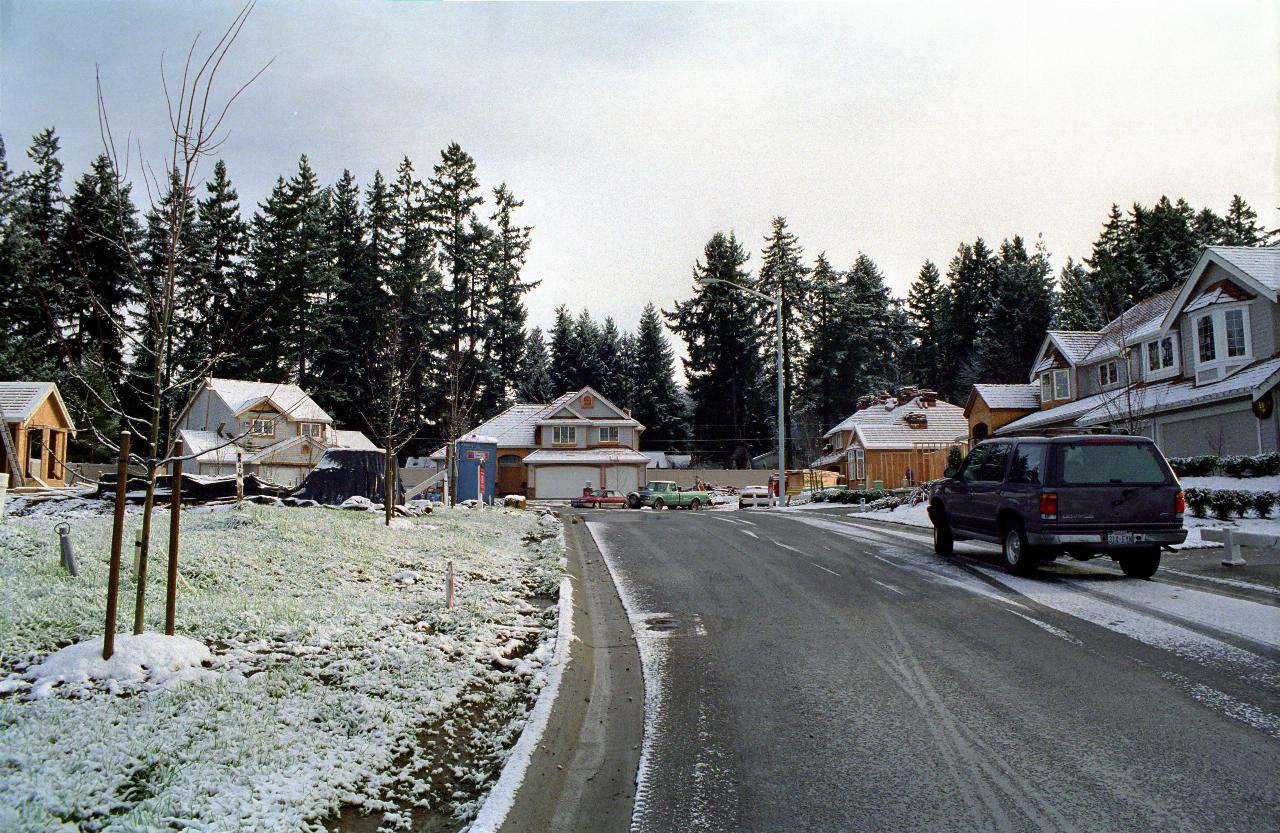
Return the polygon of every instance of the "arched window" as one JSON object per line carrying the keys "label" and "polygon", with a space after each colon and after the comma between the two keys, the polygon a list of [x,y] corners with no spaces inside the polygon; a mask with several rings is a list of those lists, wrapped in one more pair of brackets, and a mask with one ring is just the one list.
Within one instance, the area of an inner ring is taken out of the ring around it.
{"label": "arched window", "polygon": [[521,456],[510,454],[498,456],[498,465],[501,467],[516,467],[522,465],[522,460]]}

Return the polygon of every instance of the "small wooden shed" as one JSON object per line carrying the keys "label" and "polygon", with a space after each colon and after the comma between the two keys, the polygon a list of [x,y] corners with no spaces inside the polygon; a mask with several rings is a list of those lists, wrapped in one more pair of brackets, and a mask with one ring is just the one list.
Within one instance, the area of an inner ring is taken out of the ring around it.
{"label": "small wooden shed", "polygon": [[4,427],[4,436],[0,438],[0,470],[10,475],[10,487],[60,487],[66,485],[68,474],[66,466],[70,438],[77,432],[55,383],[49,382],[22,381],[0,382],[0,420]]}

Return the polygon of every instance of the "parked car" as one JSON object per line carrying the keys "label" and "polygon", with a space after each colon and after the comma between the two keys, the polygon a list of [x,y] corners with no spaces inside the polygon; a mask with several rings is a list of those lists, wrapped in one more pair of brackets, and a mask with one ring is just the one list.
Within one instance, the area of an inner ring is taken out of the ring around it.
{"label": "parked car", "polygon": [[682,508],[696,510],[710,505],[710,493],[703,491],[681,489],[674,481],[650,481],[645,487],[628,495],[627,500],[630,508],[637,509],[647,506],[657,509],[670,508]]}
{"label": "parked car", "polygon": [[934,529],[934,550],[941,555],[949,555],[956,540],[977,539],[1001,544],[1007,570],[1016,573],[1032,573],[1040,562],[1066,554],[1083,561],[1104,554],[1118,561],[1126,576],[1148,578],[1158,570],[1162,548],[1183,542],[1188,534],[1183,527],[1185,500],[1179,482],[1152,440],[1141,436],[1073,435],[988,440],[976,445],[958,468],[949,468],[932,490],[928,510]]}
{"label": "parked car", "polygon": [[738,508],[743,509],[750,507],[768,507],[771,501],[767,487],[763,486],[748,486],[739,490],[738,497]]}
{"label": "parked car", "polygon": [[594,509],[609,508],[626,508],[628,504],[627,498],[614,490],[594,489],[570,500],[570,506],[577,508],[590,508]]}

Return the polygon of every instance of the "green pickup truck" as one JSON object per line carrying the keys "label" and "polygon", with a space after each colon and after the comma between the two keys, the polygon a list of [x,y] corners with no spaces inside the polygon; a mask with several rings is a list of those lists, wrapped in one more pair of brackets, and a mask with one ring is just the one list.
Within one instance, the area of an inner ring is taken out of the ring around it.
{"label": "green pickup truck", "polygon": [[639,509],[646,506],[650,506],[655,509],[672,508],[681,508],[697,510],[710,505],[710,496],[708,492],[693,490],[683,490],[672,481],[650,481],[646,487],[627,495],[628,506],[633,509]]}

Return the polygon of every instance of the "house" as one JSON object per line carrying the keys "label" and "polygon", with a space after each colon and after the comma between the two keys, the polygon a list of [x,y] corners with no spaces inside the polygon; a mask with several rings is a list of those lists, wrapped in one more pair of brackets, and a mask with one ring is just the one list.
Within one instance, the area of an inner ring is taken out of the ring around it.
{"label": "house", "polygon": [[336,429],[330,416],[298,385],[213,378],[209,377],[179,415],[175,424],[185,453],[195,457],[186,466],[187,473],[213,475],[234,475],[238,457],[247,473],[254,473],[262,479],[286,487],[298,486],[329,448],[379,450],[362,432]]}
{"label": "house", "polygon": [[851,488],[871,488],[878,482],[889,488],[941,478],[946,467],[949,448],[966,445],[968,428],[963,409],[938,399],[935,392],[904,388],[895,395],[885,394],[860,398],[856,412],[824,434],[828,452],[810,463],[810,468],[838,472]]}
{"label": "house", "polygon": [[[564,394],[549,404],[517,404],[468,432],[497,440],[497,494],[523,494],[535,499],[564,499],[579,496],[585,486],[630,492],[647,483],[646,468],[652,460],[637,450],[643,425],[590,387]],[[443,462],[446,450],[442,447],[430,456]]]}
{"label": "house", "polygon": [[69,441],[77,432],[56,385],[51,382],[9,381],[0,383],[0,420],[7,435],[0,444],[0,471],[10,475],[10,485],[16,488],[29,487],[66,486],[68,475],[66,466]]}
{"label": "house", "polygon": [[968,436],[971,444],[987,438],[995,430],[1040,408],[1040,386],[1033,384],[980,384],[973,386],[963,411],[968,424]]}
{"label": "house", "polygon": [[1275,410],[1280,368],[1280,247],[1208,247],[1181,286],[1139,302],[1097,333],[1074,333],[1065,341],[1050,331],[1032,368],[1029,381],[1039,388],[1040,406],[993,430],[1001,435],[1055,428],[1121,427],[1153,437],[1167,456],[1256,454],[1280,449],[1280,427]]}

